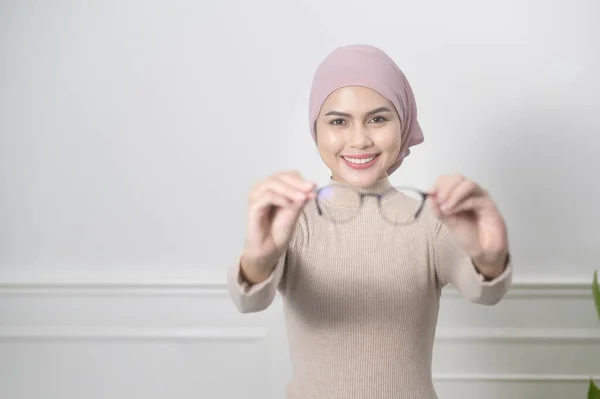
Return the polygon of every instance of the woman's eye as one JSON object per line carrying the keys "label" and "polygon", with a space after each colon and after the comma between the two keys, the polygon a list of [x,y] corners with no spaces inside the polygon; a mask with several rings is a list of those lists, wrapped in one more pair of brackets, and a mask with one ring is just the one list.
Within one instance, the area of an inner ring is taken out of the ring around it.
{"label": "woman's eye", "polygon": [[342,119],[334,119],[336,120],[332,120],[331,123],[333,125],[340,125],[344,123],[344,120]]}
{"label": "woman's eye", "polygon": [[372,119],[372,121],[375,123],[381,123],[387,120],[383,117],[381,116],[377,116]]}

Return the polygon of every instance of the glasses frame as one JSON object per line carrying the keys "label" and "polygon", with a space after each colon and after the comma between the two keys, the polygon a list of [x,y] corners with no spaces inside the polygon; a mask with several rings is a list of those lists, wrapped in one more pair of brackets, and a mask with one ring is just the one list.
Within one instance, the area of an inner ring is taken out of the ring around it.
{"label": "glasses frame", "polygon": [[[334,221],[334,223],[345,223],[354,219],[360,212],[363,206],[365,198],[373,197],[377,199],[377,204],[381,217],[389,223],[396,225],[405,225],[410,224],[417,220],[424,208],[427,198],[431,196],[430,194],[410,186],[394,186],[389,188],[378,194],[377,193],[369,192],[364,193],[352,187],[332,185],[326,185],[315,190],[315,202],[319,216],[324,217],[323,212],[319,203],[319,195],[324,189],[341,188],[353,191],[356,193],[359,198],[359,205],[355,216],[341,222],[339,221]],[[421,197],[421,204],[415,212],[413,220],[405,223],[391,222],[386,219],[383,215],[381,207],[381,200],[389,194],[398,192],[399,191],[411,191],[417,194]]]}

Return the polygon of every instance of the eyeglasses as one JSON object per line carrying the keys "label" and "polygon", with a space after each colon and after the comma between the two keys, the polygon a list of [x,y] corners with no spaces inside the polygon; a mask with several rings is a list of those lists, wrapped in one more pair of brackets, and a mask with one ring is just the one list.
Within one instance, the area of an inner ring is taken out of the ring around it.
{"label": "eyeglasses", "polygon": [[329,185],[319,188],[316,192],[316,204],[319,215],[335,223],[343,223],[351,221],[358,215],[366,199],[371,197],[376,199],[380,215],[385,221],[394,225],[406,225],[415,221],[422,212],[426,200],[429,194],[411,187],[391,187],[380,193],[366,193],[350,187],[338,185]]}

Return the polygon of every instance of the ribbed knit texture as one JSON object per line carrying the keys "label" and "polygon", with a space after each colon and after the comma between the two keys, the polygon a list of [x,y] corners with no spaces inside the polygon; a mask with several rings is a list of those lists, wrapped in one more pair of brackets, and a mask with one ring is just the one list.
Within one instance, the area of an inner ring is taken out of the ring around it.
{"label": "ribbed knit texture", "polygon": [[[499,277],[487,282],[478,274],[471,261],[454,243],[446,227],[435,218],[428,206],[417,220],[407,226],[394,226],[381,219],[376,197],[367,197],[357,218],[342,224],[337,224],[319,215],[314,200],[308,203],[299,219],[291,244],[269,278],[260,284],[249,286],[240,279],[239,263],[229,269],[228,281],[231,298],[241,313],[262,311],[271,304],[277,291],[282,295],[292,363],[292,380],[288,383],[286,399],[433,399],[437,397],[432,381],[432,354],[441,290],[445,284],[453,284],[467,301],[489,305],[495,304],[504,296],[511,282],[512,268],[510,263]],[[361,191],[379,193],[391,187],[389,180],[384,179]],[[414,209],[408,203],[395,202],[399,213],[410,212]]]}

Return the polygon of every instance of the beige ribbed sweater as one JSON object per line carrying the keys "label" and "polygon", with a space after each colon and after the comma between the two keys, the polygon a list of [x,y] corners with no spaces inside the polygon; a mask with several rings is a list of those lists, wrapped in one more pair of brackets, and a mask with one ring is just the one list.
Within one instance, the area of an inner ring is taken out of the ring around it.
{"label": "beige ribbed sweater", "polygon": [[[445,284],[453,284],[466,300],[490,306],[498,302],[508,290],[512,277],[511,263],[499,277],[487,282],[479,275],[469,259],[453,242],[446,227],[436,219],[428,206],[416,221],[406,226],[394,226],[381,219],[375,197],[368,196],[359,215],[349,223],[336,224],[318,215],[314,200],[308,203],[301,214],[289,248],[267,280],[250,287],[241,280],[238,263],[230,268],[228,278],[230,295],[241,313],[262,311],[271,304],[277,291],[282,295],[292,363],[292,380],[287,384],[287,399],[437,399],[432,380],[432,354],[441,290]],[[362,192],[378,192],[391,187],[389,180],[384,178]]]}

